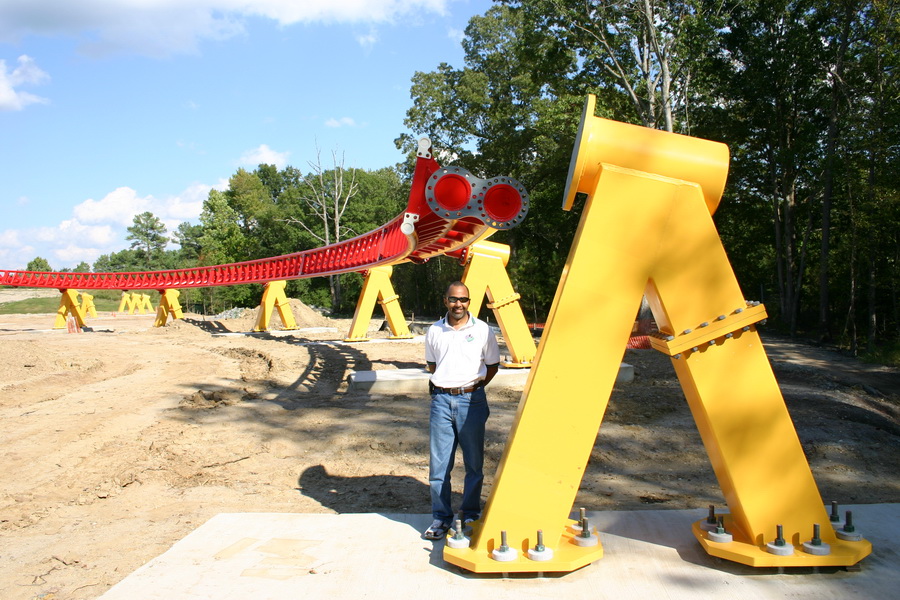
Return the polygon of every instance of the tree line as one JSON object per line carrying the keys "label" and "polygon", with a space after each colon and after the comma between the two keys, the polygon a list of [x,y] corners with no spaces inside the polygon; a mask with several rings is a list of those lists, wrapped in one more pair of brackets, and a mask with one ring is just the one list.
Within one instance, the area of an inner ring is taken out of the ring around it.
{"label": "tree line", "polygon": [[588,92],[596,95],[598,116],[725,142],[732,152],[731,172],[715,221],[747,298],[765,301],[773,323],[793,335],[807,335],[873,351],[880,344],[896,345],[900,334],[900,226],[900,143],[898,4],[897,0],[618,0],[502,0],[469,23],[463,42],[466,63],[458,68],[446,64],[414,76],[407,127],[430,132],[436,145],[474,169],[494,173],[510,172],[527,186],[532,196],[531,213],[523,226],[502,235],[512,245],[518,290],[544,307],[552,296],[579,214],[563,214],[559,208],[580,108]]}
{"label": "tree line", "polygon": [[[900,344],[900,167],[899,0],[617,0],[497,0],[488,11],[471,19],[463,38],[464,64],[414,74],[405,125],[407,130],[430,136],[442,164],[458,164],[482,176],[509,175],[524,183],[531,196],[530,215],[521,226],[491,238],[512,247],[511,275],[529,320],[542,321],[548,311],[580,214],[559,209],[576,129],[586,94],[596,94],[598,116],[720,141],[729,145],[732,159],[726,191],[715,220],[746,297],[766,302],[771,322],[792,335],[813,336],[871,352]],[[374,229],[400,213],[407,199],[416,135],[402,134],[395,142],[411,156],[406,163],[371,171],[348,168],[333,154],[331,169],[312,162],[307,172],[261,164],[255,171],[237,170],[225,191],[211,190],[198,224],[182,223],[173,234],[179,249],[165,250],[166,234],[152,214],[139,215],[129,232],[132,248],[98,258],[94,271],[138,270],[215,264],[273,256],[321,246]],[[394,284],[406,313],[437,314],[442,286],[459,275],[461,267],[447,258],[395,268]],[[291,282],[287,292],[311,304],[351,312],[362,281],[358,274]],[[259,302],[259,285],[187,291],[188,301],[210,311],[226,305],[252,306]]]}

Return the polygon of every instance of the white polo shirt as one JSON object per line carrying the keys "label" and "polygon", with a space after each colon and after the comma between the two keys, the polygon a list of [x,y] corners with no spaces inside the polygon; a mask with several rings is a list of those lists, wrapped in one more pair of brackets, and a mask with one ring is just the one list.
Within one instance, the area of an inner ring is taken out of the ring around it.
{"label": "white polo shirt", "polygon": [[436,369],[430,379],[435,386],[448,388],[457,387],[468,387],[483,379],[486,373],[486,365],[497,365],[500,361],[499,347],[494,333],[487,324],[468,313],[469,319],[461,328],[455,329],[448,324],[446,316],[432,325],[426,333],[425,345],[427,362],[436,364]]}

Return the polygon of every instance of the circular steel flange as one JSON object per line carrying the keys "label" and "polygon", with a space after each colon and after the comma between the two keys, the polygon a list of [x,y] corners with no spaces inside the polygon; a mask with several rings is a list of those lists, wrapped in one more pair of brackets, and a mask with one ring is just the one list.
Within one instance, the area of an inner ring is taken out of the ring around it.
{"label": "circular steel flange", "polygon": [[495,177],[488,179],[477,178],[464,168],[458,167],[443,167],[433,173],[426,184],[425,197],[430,208],[436,215],[448,220],[457,220],[469,217],[473,217],[496,229],[510,229],[520,224],[527,214],[529,206],[529,196],[524,187],[517,181],[508,177]]}

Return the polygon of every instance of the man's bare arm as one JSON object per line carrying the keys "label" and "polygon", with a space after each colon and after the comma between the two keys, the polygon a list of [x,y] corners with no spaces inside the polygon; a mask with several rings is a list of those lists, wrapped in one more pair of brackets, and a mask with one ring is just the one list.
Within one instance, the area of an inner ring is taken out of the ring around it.
{"label": "man's bare arm", "polygon": [[493,365],[486,365],[486,373],[484,378],[482,381],[482,385],[486,386],[493,378],[497,374],[499,367],[498,363]]}

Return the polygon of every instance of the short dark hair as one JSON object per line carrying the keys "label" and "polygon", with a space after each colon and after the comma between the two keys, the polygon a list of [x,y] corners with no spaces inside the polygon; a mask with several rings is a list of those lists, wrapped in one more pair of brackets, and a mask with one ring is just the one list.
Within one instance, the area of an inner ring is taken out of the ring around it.
{"label": "short dark hair", "polygon": [[464,287],[469,295],[469,290],[467,286],[461,281],[457,280],[449,284],[445,292],[444,296],[445,298],[449,296],[449,292],[451,288],[456,287]]}

